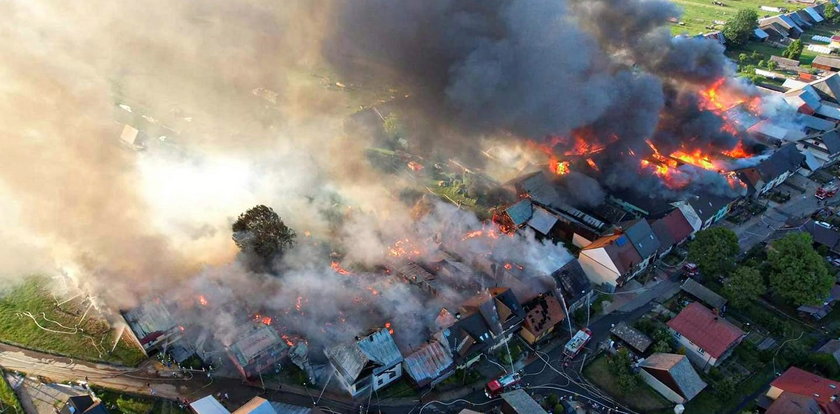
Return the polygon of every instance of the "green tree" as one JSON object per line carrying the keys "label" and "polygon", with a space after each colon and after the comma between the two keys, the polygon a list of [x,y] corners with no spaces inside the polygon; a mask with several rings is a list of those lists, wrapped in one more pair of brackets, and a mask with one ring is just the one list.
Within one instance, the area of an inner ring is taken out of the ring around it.
{"label": "green tree", "polygon": [[790,43],[784,51],[783,56],[791,59],[798,60],[802,52],[804,47],[800,39],[796,39]]}
{"label": "green tree", "polygon": [[740,53],[738,56],[738,60],[741,65],[746,65],[749,59],[748,55],[745,53]]}
{"label": "green tree", "polygon": [[624,348],[617,350],[615,355],[611,356],[608,361],[608,369],[615,377],[620,389],[625,392],[630,390],[639,384],[639,378],[633,371],[631,366],[633,362],[633,360],[628,350]]}
{"label": "green tree", "polygon": [[239,216],[232,226],[233,234],[233,240],[243,253],[250,257],[256,258],[258,264],[267,265],[273,260],[280,257],[294,245],[296,234],[291,228],[287,227],[279,216],[271,208],[264,205],[257,205]]}
{"label": "green tree", "polygon": [[695,239],[689,246],[689,250],[688,259],[698,265],[702,273],[708,277],[725,276],[735,267],[735,258],[739,252],[738,238],[736,234],[727,228],[721,227],[714,227],[709,229],[701,231],[697,233]]}
{"label": "green tree", "polygon": [[737,13],[731,20],[727,21],[722,30],[728,44],[737,47],[746,44],[757,25],[758,16],[756,11],[751,9],[740,9]]}
{"label": "green tree", "polygon": [[777,67],[776,61],[768,60],[766,64],[768,69],[771,70],[775,70]]}
{"label": "green tree", "polygon": [[825,262],[812,246],[812,239],[808,233],[792,233],[773,242],[768,253],[768,261],[770,265],[770,286],[776,294],[795,305],[810,304],[819,304],[828,296],[834,283],[834,278],[829,272]]}
{"label": "green tree", "polygon": [[735,270],[730,278],[728,278],[724,286],[723,292],[732,304],[738,307],[744,306],[757,298],[766,292],[766,285],[764,280],[760,273],[757,269],[746,266],[741,266]]}
{"label": "green tree", "polygon": [[823,13],[824,17],[826,21],[835,23],[838,21],[838,17],[840,17],[840,13],[838,13],[834,7],[830,7],[827,5],[824,10]]}

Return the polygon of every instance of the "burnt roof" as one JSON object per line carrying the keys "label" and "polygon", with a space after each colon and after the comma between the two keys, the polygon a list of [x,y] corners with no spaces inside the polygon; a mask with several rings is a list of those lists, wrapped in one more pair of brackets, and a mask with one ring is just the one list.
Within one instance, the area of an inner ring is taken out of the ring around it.
{"label": "burnt roof", "polygon": [[580,298],[592,291],[592,287],[590,282],[577,259],[573,259],[565,264],[564,266],[552,273],[552,275],[565,298],[570,302],[575,302]]}
{"label": "burnt roof", "polygon": [[611,333],[628,344],[638,352],[645,352],[649,346],[653,343],[652,339],[643,333],[628,325],[626,322],[622,321],[610,330]]}

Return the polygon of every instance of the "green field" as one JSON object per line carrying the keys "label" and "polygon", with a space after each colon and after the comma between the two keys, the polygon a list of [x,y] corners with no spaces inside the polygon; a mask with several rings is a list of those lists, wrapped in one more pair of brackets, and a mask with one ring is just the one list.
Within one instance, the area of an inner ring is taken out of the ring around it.
{"label": "green field", "polygon": [[684,25],[672,24],[672,33],[694,35],[722,29],[722,25],[714,25],[712,21],[717,20],[725,21],[730,19],[741,9],[754,9],[761,18],[779,13],[767,12],[759,9],[760,6],[784,7],[790,10],[797,10],[808,6],[789,2],[782,0],[721,0],[726,6],[718,6],[713,4],[712,0],[670,0],[682,8],[684,12],[681,21]]}
{"label": "green field", "polygon": [[23,414],[24,412],[22,407],[14,391],[5,378],[5,371],[0,370],[0,393],[0,412],[14,414]]}
{"label": "green field", "polygon": [[34,277],[11,289],[0,294],[0,341],[34,350],[93,361],[102,361],[134,366],[140,363],[146,357],[138,347],[126,337],[122,338],[114,349],[115,333],[85,298],[80,297],[61,303],[66,299],[56,299],[44,288],[46,279]]}
{"label": "green field", "polygon": [[96,395],[110,412],[116,412],[124,414],[168,414],[187,413],[187,409],[181,409],[175,402],[163,399],[158,399],[119,392],[114,390],[97,387],[91,387]]}

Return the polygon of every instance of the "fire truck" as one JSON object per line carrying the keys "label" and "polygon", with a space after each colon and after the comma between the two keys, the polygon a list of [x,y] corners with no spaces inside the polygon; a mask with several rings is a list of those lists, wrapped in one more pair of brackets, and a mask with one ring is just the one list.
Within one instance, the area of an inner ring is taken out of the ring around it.
{"label": "fire truck", "polygon": [[816,190],[815,197],[820,200],[824,200],[835,196],[838,190],[838,186],[832,183],[826,186],[821,186]]}
{"label": "fire truck", "polygon": [[518,388],[522,378],[520,372],[512,372],[514,373],[507,374],[497,379],[488,382],[485,387],[485,395],[489,398],[494,398],[505,392]]}
{"label": "fire truck", "polygon": [[564,355],[570,359],[575,357],[585,346],[591,338],[591,331],[585,328],[578,331],[566,344],[564,350]]}

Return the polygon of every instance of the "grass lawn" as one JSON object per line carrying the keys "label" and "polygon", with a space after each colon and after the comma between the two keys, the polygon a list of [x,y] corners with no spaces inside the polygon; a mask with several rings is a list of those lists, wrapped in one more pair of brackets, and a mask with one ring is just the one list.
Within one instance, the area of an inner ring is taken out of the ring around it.
{"label": "grass lawn", "polygon": [[110,362],[133,366],[139,364],[145,357],[141,350],[129,338],[123,337],[111,353],[116,336],[107,323],[82,297],[57,305],[53,296],[44,288],[45,278],[34,277],[0,295],[0,341],[31,349],[85,360]]}
{"label": "grass lawn", "polygon": [[615,398],[623,404],[628,406],[633,409],[643,412],[653,412],[669,408],[674,405],[663,398],[651,388],[643,383],[625,392],[620,389],[616,381],[614,376],[610,373],[606,356],[601,356],[596,359],[586,366],[583,372],[585,377],[600,388]]}
{"label": "grass lawn", "polygon": [[14,391],[5,378],[5,371],[0,370],[0,388],[0,412],[18,414],[23,414],[24,412],[20,403]]}
{"label": "grass lawn", "polygon": [[92,387],[95,394],[110,411],[125,414],[162,414],[187,413],[187,409],[181,409],[175,402],[163,399],[157,399],[131,394],[123,393],[113,390],[96,387]]}
{"label": "grass lawn", "polygon": [[[685,25],[672,24],[672,34],[684,34],[694,35],[722,29],[722,25],[713,25],[714,20],[726,21],[732,18],[741,9],[753,9],[758,13],[759,19],[767,15],[774,15],[779,13],[767,12],[759,9],[761,5],[787,8],[791,10],[797,10],[808,6],[794,3],[790,3],[785,0],[721,0],[726,6],[713,5],[712,0],[670,0],[684,10],[681,20]],[[708,30],[707,26],[715,26]]]}

